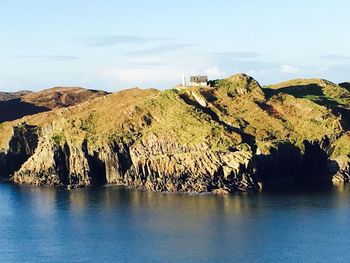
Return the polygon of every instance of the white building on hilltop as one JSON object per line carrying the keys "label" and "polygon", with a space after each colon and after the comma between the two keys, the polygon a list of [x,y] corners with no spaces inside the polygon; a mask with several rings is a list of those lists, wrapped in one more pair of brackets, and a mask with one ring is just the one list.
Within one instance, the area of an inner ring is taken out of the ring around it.
{"label": "white building on hilltop", "polygon": [[198,75],[200,76],[190,76],[190,86],[207,86],[208,84],[208,77],[206,76],[202,76]]}

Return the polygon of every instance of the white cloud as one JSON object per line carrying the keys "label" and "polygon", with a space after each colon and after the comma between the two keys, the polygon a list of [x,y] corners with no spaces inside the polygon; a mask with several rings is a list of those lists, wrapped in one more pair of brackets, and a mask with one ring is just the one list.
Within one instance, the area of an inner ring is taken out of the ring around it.
{"label": "white cloud", "polygon": [[165,62],[165,60],[158,58],[134,58],[126,60],[125,59],[125,64],[129,63],[129,66],[136,67],[143,66],[141,67],[158,66],[164,66],[168,63]]}
{"label": "white cloud", "polygon": [[285,64],[280,67],[280,72],[284,73],[293,74],[298,73],[300,72],[300,68],[297,67],[292,65]]}
{"label": "white cloud", "polygon": [[180,70],[172,68],[116,68],[112,69],[102,70],[102,75],[112,78],[121,82],[128,83],[135,83],[142,84],[143,82],[148,83],[152,82],[156,82],[173,81],[178,79],[180,82],[183,73]]}
{"label": "white cloud", "polygon": [[140,50],[128,52],[124,53],[127,55],[140,56],[154,55],[158,55],[162,53],[174,52],[185,49],[185,48],[190,47],[195,45],[193,44],[167,44],[159,46],[158,46]]}
{"label": "white cloud", "polygon": [[92,35],[90,36],[83,36],[77,37],[74,39],[82,44],[82,45],[90,47],[110,47],[123,44],[140,44],[148,42],[170,40],[166,38],[152,37],[150,37],[122,35]]}
{"label": "white cloud", "polygon": [[217,56],[222,57],[229,59],[251,59],[256,58],[260,56],[260,54],[256,52],[238,51],[231,51],[227,52],[222,52],[212,53]]}
{"label": "white cloud", "polygon": [[208,78],[221,78],[223,76],[223,72],[217,67],[210,67],[212,68],[208,68],[204,70],[204,73],[210,77]]}
{"label": "white cloud", "polygon": [[70,61],[79,60],[80,58],[76,56],[64,55],[18,55],[13,57],[16,57],[14,58],[29,59],[37,59],[42,60],[59,61],[66,62]]}
{"label": "white cloud", "polygon": [[336,54],[327,54],[329,55],[325,55],[319,56],[319,57],[326,60],[349,60],[350,58],[350,56],[346,55]]}

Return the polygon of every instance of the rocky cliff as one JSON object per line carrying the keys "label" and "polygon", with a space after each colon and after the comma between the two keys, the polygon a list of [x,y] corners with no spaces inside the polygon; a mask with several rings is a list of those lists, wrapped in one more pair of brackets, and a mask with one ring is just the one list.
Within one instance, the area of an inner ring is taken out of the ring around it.
{"label": "rocky cliff", "polygon": [[[217,82],[217,87],[193,87],[179,91],[175,90],[164,91],[132,89],[89,100],[83,103],[63,109],[56,109],[1,124],[0,153],[0,175],[17,183],[64,186],[71,188],[104,184],[116,184],[158,191],[181,192],[211,192],[225,194],[291,183],[345,181],[349,180],[350,147],[347,127],[347,101],[350,97],[345,88],[329,82],[318,80],[300,80],[262,88],[253,78],[241,73]],[[311,84],[311,92],[322,90],[322,98],[306,97]]]}

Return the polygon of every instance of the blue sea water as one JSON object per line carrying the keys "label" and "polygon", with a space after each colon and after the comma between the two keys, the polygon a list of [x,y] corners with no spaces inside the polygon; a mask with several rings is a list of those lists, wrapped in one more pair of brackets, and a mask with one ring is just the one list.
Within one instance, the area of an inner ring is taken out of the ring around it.
{"label": "blue sea water", "polygon": [[153,193],[109,186],[68,191],[68,190],[43,187],[20,186],[1,183],[0,188],[0,262],[241,262],[350,262],[350,191],[348,187],[328,188],[309,191],[292,191],[244,194],[225,196]]}

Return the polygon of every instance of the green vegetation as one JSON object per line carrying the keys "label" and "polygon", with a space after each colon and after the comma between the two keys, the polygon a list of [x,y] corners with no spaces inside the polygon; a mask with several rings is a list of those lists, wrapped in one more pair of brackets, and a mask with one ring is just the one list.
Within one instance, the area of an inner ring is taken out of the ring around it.
{"label": "green vegetation", "polygon": [[269,96],[274,95],[280,93],[284,93],[289,94],[297,98],[304,98],[312,101],[320,105],[331,107],[343,107],[348,108],[350,101],[350,92],[346,89],[329,81],[324,80],[320,79],[297,79],[277,84],[264,87],[264,92]]}
{"label": "green vegetation", "polygon": [[336,140],[334,144],[333,143],[334,149],[332,153],[332,157],[343,156],[341,155],[349,156],[350,154],[350,134],[348,133],[343,134],[338,140]]}
{"label": "green vegetation", "polygon": [[80,125],[81,130],[82,130],[88,133],[92,133],[95,129],[94,118],[92,113],[91,113],[87,116],[89,117],[85,120],[81,120],[81,127]]}
{"label": "green vegetation", "polygon": [[58,133],[56,134],[52,137],[52,138],[56,145],[61,145],[61,144],[65,139],[64,135],[62,133]]}
{"label": "green vegetation", "polygon": [[152,125],[146,127],[143,132],[144,135],[153,134],[164,140],[173,140],[182,144],[197,145],[204,142],[210,141],[213,148],[221,150],[226,150],[240,142],[241,140],[239,135],[235,133],[231,133],[225,130],[223,126],[218,124],[207,114],[197,107],[187,104],[180,96],[178,92],[173,90],[169,90],[160,93],[145,103],[147,110],[156,121],[152,122]]}

